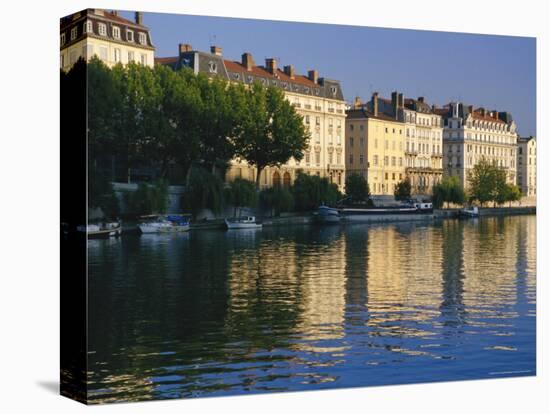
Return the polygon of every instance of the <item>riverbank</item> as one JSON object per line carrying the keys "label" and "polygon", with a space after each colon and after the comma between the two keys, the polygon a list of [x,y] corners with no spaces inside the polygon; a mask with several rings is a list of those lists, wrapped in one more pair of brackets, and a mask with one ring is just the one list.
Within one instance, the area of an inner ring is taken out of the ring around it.
{"label": "riverbank", "polygon": [[[380,223],[405,222],[428,222],[437,220],[458,218],[460,209],[441,209],[429,214],[376,214],[360,216],[349,216],[342,219],[341,224]],[[309,225],[314,224],[314,216],[310,213],[307,213],[299,215],[295,214],[279,217],[262,218],[263,227],[286,227],[300,225]],[[480,217],[503,216],[511,216],[536,214],[536,207],[532,206],[522,207],[485,208],[479,209]],[[226,229],[224,219],[211,219],[192,222],[190,226],[190,231],[207,230],[222,230]],[[123,233],[126,234],[138,233],[137,222],[133,221],[123,222]]]}

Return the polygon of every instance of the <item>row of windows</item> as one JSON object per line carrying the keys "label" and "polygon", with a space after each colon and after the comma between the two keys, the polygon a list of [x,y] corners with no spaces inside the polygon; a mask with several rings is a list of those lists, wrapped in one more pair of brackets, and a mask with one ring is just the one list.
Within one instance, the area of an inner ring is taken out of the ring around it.
{"label": "row of windows", "polygon": [[[423,143],[419,143],[417,147],[418,148],[418,152],[422,154],[430,154],[430,145],[428,144]],[[440,154],[440,145],[432,144],[431,153],[436,154]],[[406,145],[406,150],[409,151],[415,152],[415,143],[413,142],[411,143],[407,142]]]}
{"label": "row of windows", "polygon": [[[390,166],[397,167],[395,166],[403,167],[403,158],[394,156],[390,157],[385,155],[383,158],[383,165],[386,166]],[[373,166],[379,166],[379,155],[373,155]],[[362,165],[366,162],[363,154],[359,154],[359,164]],[[350,165],[354,164],[354,154],[349,154],[349,163]],[[370,164],[367,166],[370,167]]]}
{"label": "row of windows", "polygon": [[428,117],[430,118],[422,117],[417,117],[415,118],[414,114],[408,114],[405,118],[406,122],[409,123],[415,123],[419,125],[434,126],[441,126],[441,118],[437,117]]}
{"label": "row of windows", "polygon": [[[310,125],[311,124],[311,120],[310,115],[305,115],[304,117],[304,121],[306,125]],[[321,123],[321,117],[316,115],[315,120],[315,125],[320,127]],[[328,125],[329,129],[334,127],[334,122],[333,118],[328,118]],[[337,119],[336,123],[336,127],[341,130],[342,121],[341,119]]]}
{"label": "row of windows", "polygon": [[[330,152],[332,153],[328,153],[328,163],[330,164],[334,164],[334,159],[336,159],[336,165],[341,165],[341,155],[340,153],[336,153],[336,157],[334,157],[334,153]],[[315,152],[314,155],[314,163],[318,166],[320,166],[321,161],[320,160],[320,152]],[[309,151],[305,153],[305,160],[307,166],[311,163],[311,155]],[[297,162],[297,165],[299,165],[299,162]]]}
{"label": "row of windows", "polygon": [[[335,107],[337,112],[341,113],[343,112],[341,104],[337,103],[336,106],[334,104],[333,102],[328,102],[328,111],[330,112],[334,112]],[[295,97],[294,100],[293,105],[298,108],[302,108],[302,102],[301,102],[299,97]],[[311,100],[307,99],[305,99],[303,107],[306,109],[312,109]],[[320,106],[318,101],[314,101],[315,105],[314,106],[316,110],[320,110],[323,108]],[[309,92],[309,88],[307,88],[307,92]]]}
{"label": "row of windows", "polygon": [[[441,139],[441,132],[422,130],[424,129],[419,129],[417,135],[418,138],[423,138],[430,139],[428,138],[437,139]],[[406,131],[406,137],[410,137],[415,138],[415,129],[411,129],[407,128]]]}
{"label": "row of windows", "polygon": [[[83,33],[94,33],[92,21],[87,20],[83,25],[82,28]],[[113,25],[112,28],[112,36],[114,39],[121,40],[121,28]],[[98,34],[102,36],[107,36],[107,25],[104,23],[98,23]],[[70,40],[72,41],[76,39],[78,35],[78,26],[74,26],[70,31]],[[126,40],[129,42],[134,42],[134,33],[131,29],[126,29]],[[145,45],[147,44],[146,34],[141,31],[138,35],[138,39],[140,44]],[[66,42],[66,35],[64,31],[60,36],[60,42],[62,47]]]}
{"label": "row of windows", "polygon": [[[100,46],[97,51],[95,51],[93,45],[86,45],[82,47],[82,53],[80,55],[77,50],[72,50],[69,54],[69,65],[74,65],[80,56],[84,57],[85,59],[89,59],[95,55],[97,55],[102,61],[109,61],[109,56],[108,47],[104,46]],[[134,52],[130,50],[127,51],[123,58],[123,50],[119,48],[113,48],[112,60],[116,63],[122,63],[137,62],[136,57]],[[147,54],[141,53],[139,57],[139,64],[148,65]],[[67,64],[64,54],[61,54],[61,60],[60,64],[62,68]]]}
{"label": "row of windows", "polygon": [[[515,168],[516,164],[514,159],[509,161],[505,159],[492,159],[493,165],[504,168]],[[448,167],[452,167],[454,164],[457,168],[461,166],[461,156],[455,156],[447,162]],[[468,156],[470,157],[466,157],[466,166],[471,167],[475,165],[479,161],[478,157]]]}
{"label": "row of windows", "polygon": [[[478,121],[474,120],[473,122],[471,121],[466,122],[466,128],[482,129],[500,131],[509,131],[511,130],[509,125],[500,123],[484,121]],[[448,127],[452,129],[453,128],[460,128],[464,126],[463,121],[460,119],[456,120],[448,120]]]}
{"label": "row of windows", "polygon": [[[477,146],[479,145],[468,144],[466,147],[466,152],[470,153],[473,152],[476,154],[492,155],[501,156],[505,156],[509,155],[514,158],[515,154],[515,150],[506,148],[499,147]],[[449,145],[448,152],[451,153],[455,151],[455,145]],[[461,146],[456,144],[456,152],[459,153],[461,152]]]}

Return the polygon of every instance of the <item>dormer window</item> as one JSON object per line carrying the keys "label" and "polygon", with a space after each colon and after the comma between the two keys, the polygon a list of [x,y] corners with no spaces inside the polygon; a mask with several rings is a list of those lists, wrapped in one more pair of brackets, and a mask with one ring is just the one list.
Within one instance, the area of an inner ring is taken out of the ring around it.
{"label": "dormer window", "polygon": [[333,86],[331,87],[330,88],[331,93],[333,96],[336,95],[337,89],[335,86]]}
{"label": "dormer window", "polygon": [[208,64],[210,74],[211,73],[217,73],[217,64],[215,62],[211,61]]}
{"label": "dormer window", "polygon": [[70,34],[70,39],[71,41],[75,39],[76,39],[77,35],[77,28],[76,26],[72,28]]}
{"label": "dormer window", "polygon": [[146,43],[146,34],[144,33],[139,33],[139,43],[143,45],[147,44]]}
{"label": "dormer window", "polygon": [[88,20],[84,23],[83,28],[83,32],[86,33],[93,33],[93,28],[92,21]]}
{"label": "dormer window", "polygon": [[134,32],[131,30],[127,30],[126,35],[128,43],[129,42],[134,42]]}
{"label": "dormer window", "polygon": [[66,42],[66,37],[65,33],[61,33],[60,38],[60,43],[62,47]]}
{"label": "dormer window", "polygon": [[113,26],[112,29],[113,38],[118,39],[120,39],[120,28],[116,26]]}
{"label": "dormer window", "polygon": [[98,25],[98,29],[99,35],[104,36],[108,35],[107,34],[106,24],[102,23],[99,23]]}

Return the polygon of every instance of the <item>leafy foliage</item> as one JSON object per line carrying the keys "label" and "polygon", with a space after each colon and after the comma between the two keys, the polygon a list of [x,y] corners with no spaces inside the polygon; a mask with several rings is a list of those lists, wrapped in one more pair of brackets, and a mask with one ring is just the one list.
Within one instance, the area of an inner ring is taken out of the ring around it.
{"label": "leafy foliage", "polygon": [[407,176],[406,178],[398,183],[395,188],[394,192],[394,196],[396,200],[405,200],[410,199],[411,195],[411,184],[410,180]]}
{"label": "leafy foliage", "polygon": [[258,195],[255,184],[251,181],[240,178],[236,178],[224,191],[224,199],[226,203],[233,205],[235,209],[234,216],[235,216],[238,209],[242,207],[254,207],[257,205]]}
{"label": "leafy foliage", "polygon": [[129,214],[137,216],[151,214],[162,214],[166,212],[168,205],[168,182],[161,180],[153,185],[145,183],[140,183],[137,190],[131,193],[127,193],[126,197],[127,209]]}
{"label": "leafy foliage", "polygon": [[281,214],[279,213],[292,211],[294,207],[294,197],[292,192],[287,187],[277,186],[262,190],[259,195],[261,208],[265,210],[270,210],[275,217]]}
{"label": "leafy foliage", "polygon": [[297,211],[307,211],[315,209],[321,204],[325,204],[329,205],[334,204],[341,198],[341,194],[338,189],[337,185],[329,182],[327,178],[322,178],[316,175],[310,175],[299,172],[292,189],[295,202],[295,207]]}
{"label": "leafy foliage", "polygon": [[506,171],[503,169],[489,162],[486,158],[482,158],[468,174],[469,196],[470,201],[478,201],[481,206],[490,201],[502,203],[505,201],[506,183]]}
{"label": "leafy foliage", "polygon": [[458,177],[454,176],[450,176],[448,177],[444,177],[440,183],[434,186],[433,191],[432,201],[435,208],[441,208],[445,202],[449,203],[460,204],[464,204],[466,197],[464,191],[459,181]]}
{"label": "leafy foliage", "polygon": [[354,201],[365,201],[369,199],[370,195],[370,190],[366,180],[364,177],[358,174],[351,174],[346,178],[345,185],[346,197]]}
{"label": "leafy foliage", "polygon": [[182,204],[186,210],[190,210],[195,217],[201,210],[206,208],[211,210],[216,213],[221,211],[223,204],[223,182],[217,175],[213,174],[201,167],[193,167],[190,172],[184,194],[182,197]]}

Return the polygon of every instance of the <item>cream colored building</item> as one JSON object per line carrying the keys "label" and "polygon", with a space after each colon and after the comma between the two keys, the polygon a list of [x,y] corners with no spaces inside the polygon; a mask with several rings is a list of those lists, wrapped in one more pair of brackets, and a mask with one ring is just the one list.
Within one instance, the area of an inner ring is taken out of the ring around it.
{"label": "cream colored building", "polygon": [[346,175],[359,174],[367,180],[372,195],[393,196],[396,185],[405,178],[405,124],[394,115],[389,114],[381,108],[383,99],[379,98],[378,93],[374,93],[370,102],[363,104],[356,99],[353,109],[347,110],[346,129]]}
{"label": "cream colored building", "polygon": [[[261,173],[260,186],[264,188],[279,185],[289,186],[293,183],[299,170],[311,175],[326,177],[344,191],[345,158],[344,133],[346,115],[344,98],[340,82],[321,77],[317,70],[309,70],[307,76],[297,74],[293,65],[287,65],[281,70],[278,66],[277,59],[267,58],[264,66],[256,65],[251,53],[244,53],[239,61],[228,60],[222,57],[221,47],[212,46],[210,53],[197,51],[187,44],[179,44],[178,56],[155,58],[155,63],[167,65],[175,69],[185,66],[193,69],[195,73],[205,73],[210,76],[221,76],[232,82],[238,82],[248,85],[258,82],[266,86],[272,86],[282,89],[286,97],[294,106],[297,112],[302,116],[311,136],[308,147],[301,162],[293,159],[278,167],[267,167]],[[231,161],[231,166],[226,175],[226,180],[231,181],[237,177],[254,181],[256,177],[256,169],[245,162],[236,159]]]}
{"label": "cream colored building", "polygon": [[135,12],[135,21],[133,22],[118,15],[116,11],[108,11],[101,9],[87,9],[61,19],[60,30],[60,67],[67,72],[80,57],[88,60],[94,56],[98,57],[110,67],[118,63],[126,64],[133,61],[148,66],[154,66],[154,53],[155,49],[151,39],[149,29],[143,25],[143,18],[140,12]]}
{"label": "cream colored building", "polygon": [[443,139],[443,122],[442,117],[434,112],[434,108],[429,106],[422,97],[415,99],[403,99],[403,94],[398,94],[398,102],[402,119],[405,123],[405,157],[406,171],[411,183],[411,194],[431,194],[433,187],[441,181],[443,173],[442,163]]}
{"label": "cream colored building", "polygon": [[533,137],[519,137],[517,143],[518,143],[517,162],[517,185],[519,186],[524,197],[532,197],[536,196],[536,139]]}
{"label": "cream colored building", "polygon": [[434,111],[442,116],[444,120],[443,143],[443,166],[445,175],[458,177],[464,188],[468,188],[467,175],[479,161],[484,158],[505,169],[507,173],[507,182],[515,184],[517,177],[517,138],[516,125],[509,113],[505,112],[489,111],[483,108],[474,109],[474,107],[455,102]]}

